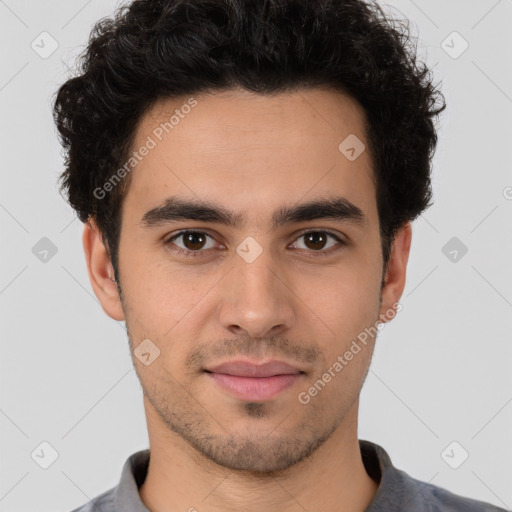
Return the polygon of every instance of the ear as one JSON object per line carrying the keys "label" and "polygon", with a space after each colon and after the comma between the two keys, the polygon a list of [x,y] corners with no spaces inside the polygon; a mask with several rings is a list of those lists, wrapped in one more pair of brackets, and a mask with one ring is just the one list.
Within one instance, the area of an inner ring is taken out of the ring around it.
{"label": "ear", "polygon": [[387,270],[381,294],[382,300],[380,310],[380,322],[384,323],[393,318],[396,314],[396,307],[392,306],[397,303],[402,295],[405,286],[406,278],[406,271],[410,250],[412,235],[412,230],[411,223],[407,222],[398,230],[392,243],[391,251]]}
{"label": "ear", "polygon": [[109,253],[105,246],[101,237],[101,233],[94,220],[90,220],[85,223],[82,238],[83,245],[87,266],[90,281],[95,294],[99,300],[104,312],[110,317],[116,320],[121,321],[125,320],[124,314],[116,283]]}

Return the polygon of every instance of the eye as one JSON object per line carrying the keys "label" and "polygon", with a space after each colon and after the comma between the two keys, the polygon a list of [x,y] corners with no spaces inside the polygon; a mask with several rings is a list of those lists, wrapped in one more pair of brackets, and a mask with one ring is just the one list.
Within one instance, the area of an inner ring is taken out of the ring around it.
{"label": "eye", "polygon": [[[336,245],[336,241],[341,246],[347,245],[343,240],[333,233],[329,231],[308,231],[302,233],[297,240],[304,239],[303,247],[296,245],[299,243],[295,242],[291,247],[295,249],[305,249],[313,252],[317,252],[324,255],[327,255],[333,252],[331,248]],[[327,243],[329,238],[335,241],[329,245]]]}
{"label": "eye", "polygon": [[165,244],[171,244],[176,246],[175,241],[180,239],[183,241],[184,247],[177,246],[179,248],[171,248],[171,250],[181,255],[196,257],[198,253],[203,252],[201,249],[210,249],[214,247],[215,243],[208,245],[208,239],[214,242],[214,238],[204,232],[187,230],[180,232],[172,236],[165,241]]}
{"label": "eye", "polygon": [[[168,245],[170,250],[179,255],[187,257],[195,257],[199,256],[207,250],[215,248],[215,241],[213,237],[204,232],[189,230],[184,230],[173,235],[164,241]],[[297,240],[304,239],[303,245],[295,241],[291,247],[294,249],[299,249],[318,254],[327,256],[340,249],[347,244],[335,234],[329,231],[321,230],[314,231],[310,230],[300,234]],[[178,245],[176,241],[181,239],[183,246]],[[335,243],[328,244],[329,237]],[[337,245],[341,246],[337,249],[331,249]],[[220,248],[226,248],[221,245]]]}

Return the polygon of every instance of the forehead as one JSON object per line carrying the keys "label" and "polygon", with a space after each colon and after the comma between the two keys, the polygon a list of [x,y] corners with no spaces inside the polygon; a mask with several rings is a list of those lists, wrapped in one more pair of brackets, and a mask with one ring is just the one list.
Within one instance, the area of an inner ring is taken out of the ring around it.
{"label": "forehead", "polygon": [[[250,149],[254,142],[276,144],[281,141],[285,144],[299,140],[306,141],[317,136],[324,136],[330,132],[336,139],[345,134],[355,133],[361,138],[365,138],[365,112],[359,103],[350,96],[328,88],[313,88],[273,94],[259,94],[237,88],[229,90],[170,99],[160,99],[150,108],[140,120],[136,134],[139,143],[146,134],[153,133],[157,141],[171,134],[176,141],[185,140],[191,148],[192,135],[198,139],[195,149],[204,152],[214,148],[221,151]],[[276,141],[274,135],[279,135],[281,139]]]}
{"label": "forehead", "polygon": [[[147,111],[138,124],[132,149],[136,151],[144,147],[151,147],[133,168],[130,186],[124,202],[140,213],[159,204],[169,195],[226,204],[226,199],[233,210],[245,210],[251,205],[274,211],[281,203],[298,201],[308,195],[312,197],[335,192],[362,206],[374,197],[374,180],[369,151],[360,149],[366,145],[364,109],[349,96],[327,89],[307,89],[271,95],[262,95],[236,89],[215,93],[160,100]],[[348,144],[361,144],[356,149],[363,152],[351,161],[343,151]]]}

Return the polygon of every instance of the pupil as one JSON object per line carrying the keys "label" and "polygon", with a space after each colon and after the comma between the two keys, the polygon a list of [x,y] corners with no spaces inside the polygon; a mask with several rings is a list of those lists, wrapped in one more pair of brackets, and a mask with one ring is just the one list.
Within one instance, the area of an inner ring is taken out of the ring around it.
{"label": "pupil", "polygon": [[[187,247],[192,250],[195,249],[200,249],[204,244],[204,237],[199,233],[188,233],[185,238]],[[193,242],[194,238],[197,238],[202,239],[202,242],[196,243]],[[189,245],[193,245],[190,248]]]}
{"label": "pupil", "polygon": [[[307,240],[312,242],[313,245],[318,245],[319,243],[322,247],[313,247],[315,248],[319,248],[321,249],[325,243],[325,238],[322,233],[312,233],[307,236]],[[319,242],[315,239],[321,239],[323,240]]]}

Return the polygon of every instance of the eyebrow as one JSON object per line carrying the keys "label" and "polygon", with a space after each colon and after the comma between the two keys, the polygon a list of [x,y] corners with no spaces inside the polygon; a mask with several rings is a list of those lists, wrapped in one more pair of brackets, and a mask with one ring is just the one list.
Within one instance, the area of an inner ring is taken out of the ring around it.
{"label": "eyebrow", "polygon": [[[225,225],[234,228],[239,228],[246,224],[248,218],[243,214],[234,212],[214,203],[206,201],[186,200],[176,196],[168,197],[161,205],[145,212],[138,225],[143,228],[154,227],[177,221],[200,221]],[[313,200],[308,202],[296,205],[284,205],[274,212],[272,218],[272,227],[275,229],[286,224],[321,219],[332,219],[338,221],[346,221],[360,226],[367,225],[367,218],[362,210],[344,197],[335,196]]]}

